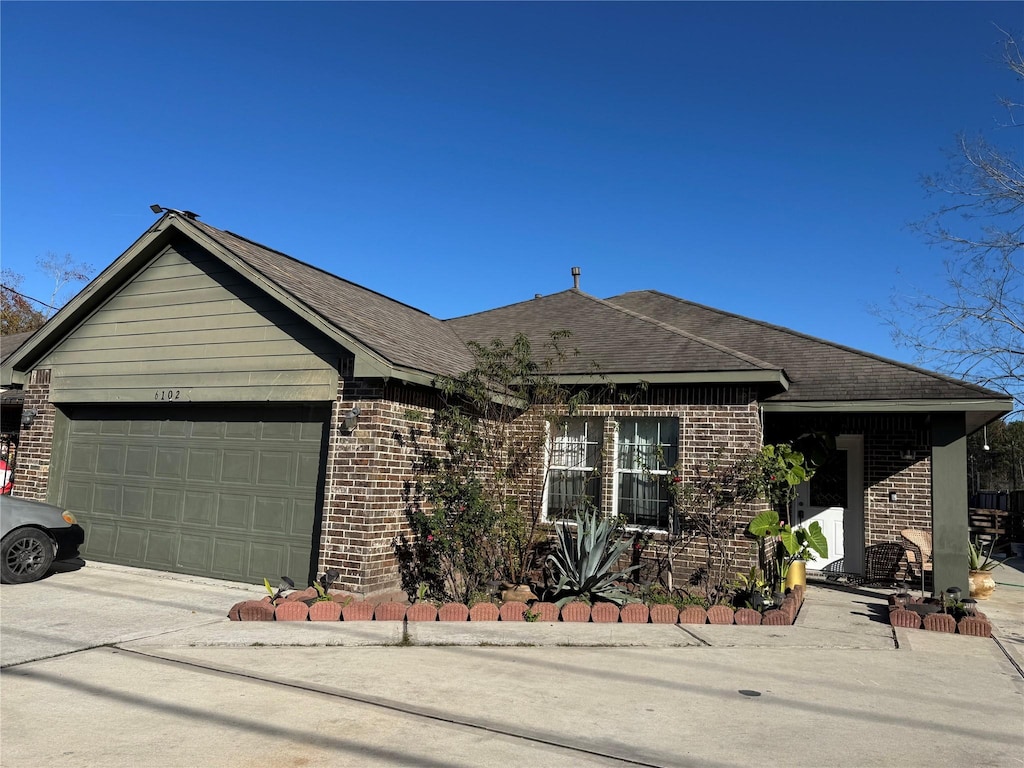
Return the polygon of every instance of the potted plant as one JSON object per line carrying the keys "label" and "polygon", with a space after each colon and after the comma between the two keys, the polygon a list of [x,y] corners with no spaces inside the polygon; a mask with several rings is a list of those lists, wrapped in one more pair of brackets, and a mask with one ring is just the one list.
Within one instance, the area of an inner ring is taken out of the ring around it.
{"label": "potted plant", "polygon": [[995,590],[995,581],[991,573],[996,567],[1001,566],[1001,562],[991,557],[995,543],[994,537],[986,551],[975,541],[968,541],[968,556],[970,597],[976,599],[988,599]]}
{"label": "potted plant", "polygon": [[[781,523],[777,510],[768,509],[761,512],[749,523],[748,532],[758,539],[760,557],[765,573],[775,572],[779,581],[784,581],[784,586],[790,589],[798,585],[806,586],[806,561],[816,559],[816,556],[828,557],[827,541],[819,523],[815,521],[805,528],[793,528],[788,524]],[[770,539],[783,546],[775,546],[775,564],[767,562],[767,543]]]}
{"label": "potted plant", "polygon": [[785,525],[780,535],[782,543],[788,553],[788,557],[783,569],[786,587],[791,589],[796,586],[806,586],[806,562],[815,560],[817,556],[828,557],[828,544],[819,522],[813,521],[805,528],[795,528]]}

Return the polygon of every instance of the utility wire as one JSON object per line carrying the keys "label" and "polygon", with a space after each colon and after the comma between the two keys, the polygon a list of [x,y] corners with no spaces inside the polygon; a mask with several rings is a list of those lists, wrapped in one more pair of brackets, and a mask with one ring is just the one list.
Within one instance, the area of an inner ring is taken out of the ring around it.
{"label": "utility wire", "polygon": [[0,285],[1,289],[9,291],[14,294],[25,299],[41,305],[52,310],[56,310],[57,308],[42,301],[26,295],[6,285]]}

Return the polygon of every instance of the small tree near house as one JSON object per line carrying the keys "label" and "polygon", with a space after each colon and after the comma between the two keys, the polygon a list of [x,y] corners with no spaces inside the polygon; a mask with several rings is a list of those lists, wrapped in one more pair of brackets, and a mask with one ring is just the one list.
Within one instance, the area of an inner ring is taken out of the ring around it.
{"label": "small tree near house", "polygon": [[431,426],[435,447],[418,451],[417,490],[425,504],[409,504],[410,535],[397,543],[404,590],[412,594],[426,586],[426,593],[435,599],[454,599],[470,603],[499,579],[514,584],[523,584],[534,565],[537,543],[547,536],[543,524],[543,494],[550,468],[545,421],[553,429],[589,398],[587,390],[567,388],[554,377],[558,364],[568,356],[562,347],[568,332],[552,333],[543,357],[536,358],[528,338],[520,333],[510,343],[497,339],[488,344],[470,343],[475,365],[460,376],[438,381],[443,400]]}
{"label": "small tree near house", "polygon": [[[755,480],[756,466],[753,456],[728,457],[720,450],[703,464],[695,466],[690,481],[675,483],[671,489],[674,505],[679,513],[678,536],[695,547],[698,564],[689,581],[700,589],[709,604],[725,602],[731,591],[730,585],[736,570],[737,544],[744,529],[750,505],[760,494]],[[678,470],[673,477],[680,477]]]}

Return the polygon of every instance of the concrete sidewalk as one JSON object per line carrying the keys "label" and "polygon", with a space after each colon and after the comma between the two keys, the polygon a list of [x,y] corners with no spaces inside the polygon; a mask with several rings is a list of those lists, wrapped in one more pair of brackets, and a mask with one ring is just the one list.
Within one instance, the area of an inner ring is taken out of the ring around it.
{"label": "concrete sidewalk", "polygon": [[812,585],[795,627],[757,627],[491,623],[425,624],[394,622],[309,623],[229,622],[224,615],[232,603],[262,594],[257,587],[91,563],[80,570],[55,574],[40,583],[0,587],[0,649],[5,667],[0,678],[0,765],[12,768],[40,765],[128,767],[397,766],[746,766],[755,763],[810,767],[1024,765],[1024,677],[1003,651],[1024,622],[1024,590],[1001,586],[983,608],[999,626],[999,640],[892,629],[886,621],[885,592]]}
{"label": "concrete sidewalk", "polygon": [[[265,596],[263,587],[92,562],[80,569],[55,573],[43,581],[28,585],[4,585],[0,591],[0,667],[115,643],[135,647],[354,646],[391,645],[599,646],[637,647],[800,648],[887,650],[915,646],[914,637],[937,634],[916,630],[896,630],[887,623],[886,595],[892,590],[863,589],[811,582],[806,600],[794,626],[770,627],[489,622],[429,623],[375,622],[327,623],[229,622],[225,613],[237,601]],[[999,585],[992,598],[978,605],[993,623],[999,644],[1024,669],[1024,562],[1015,558],[996,571]],[[930,637],[916,642],[918,649],[935,639]],[[976,639],[955,637],[955,642],[970,643]]]}

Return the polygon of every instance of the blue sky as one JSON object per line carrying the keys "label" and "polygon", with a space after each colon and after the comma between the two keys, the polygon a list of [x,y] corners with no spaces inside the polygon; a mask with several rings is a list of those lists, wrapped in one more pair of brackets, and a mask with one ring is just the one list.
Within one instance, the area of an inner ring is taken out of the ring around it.
{"label": "blue sky", "polygon": [[1024,28],[1024,5],[1017,3],[184,3],[0,3],[0,252],[3,266],[25,274],[24,292],[45,299],[52,288],[35,273],[35,258],[51,251],[106,267],[154,221],[149,203],[197,211],[201,218],[446,319],[570,288],[570,266],[582,267],[582,289],[600,297],[648,287],[909,362],[909,351],[892,348],[887,329],[868,309],[897,291],[941,289],[942,256],[906,227],[936,206],[921,190],[919,174],[939,170],[956,131],[965,130],[1019,150],[1021,134],[999,128],[998,95],[1020,95],[1020,86],[998,62],[1000,27],[1018,35]]}

